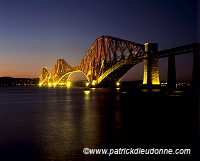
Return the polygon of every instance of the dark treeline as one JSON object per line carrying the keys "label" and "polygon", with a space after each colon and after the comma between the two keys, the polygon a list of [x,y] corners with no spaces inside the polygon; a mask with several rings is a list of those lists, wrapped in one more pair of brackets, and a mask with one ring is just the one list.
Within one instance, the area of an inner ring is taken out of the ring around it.
{"label": "dark treeline", "polygon": [[39,78],[20,78],[4,77],[0,77],[0,86],[34,86],[38,85],[39,81]]}

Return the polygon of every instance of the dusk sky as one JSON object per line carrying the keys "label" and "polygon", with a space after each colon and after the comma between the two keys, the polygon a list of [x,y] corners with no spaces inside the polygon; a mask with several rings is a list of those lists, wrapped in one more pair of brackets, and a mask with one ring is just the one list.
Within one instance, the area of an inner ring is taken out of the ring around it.
{"label": "dusk sky", "polygon": [[[108,35],[143,44],[147,42],[155,42],[159,44],[159,50],[161,50],[184,45],[197,42],[199,41],[198,28],[198,6],[200,5],[197,0],[98,0],[16,0],[0,0],[0,77],[4,76],[34,78],[38,77],[41,73],[43,67],[47,67],[51,73],[57,59],[64,59],[72,66],[77,66],[97,37],[104,35]],[[192,55],[188,54],[181,56],[177,56],[177,80],[183,80],[191,79],[192,65]],[[124,76],[124,80],[135,80],[142,79],[143,73],[143,63],[136,66]],[[161,80],[166,80],[167,72],[167,59],[161,59],[159,62]]]}

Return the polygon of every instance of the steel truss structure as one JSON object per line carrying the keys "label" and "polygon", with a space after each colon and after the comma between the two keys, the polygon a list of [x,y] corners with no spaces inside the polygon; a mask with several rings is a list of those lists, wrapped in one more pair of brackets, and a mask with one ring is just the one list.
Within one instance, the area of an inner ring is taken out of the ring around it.
{"label": "steel truss structure", "polygon": [[186,54],[190,53],[199,52],[200,48],[200,43],[195,43],[191,44],[182,46],[169,49],[163,50],[158,52],[158,58],[162,58],[171,56],[171,55],[175,56],[176,55]]}
{"label": "steel truss structure", "polygon": [[86,77],[89,83],[96,86],[113,86],[122,78],[125,73],[135,65],[144,60],[144,73],[143,84],[152,85],[160,84],[159,78],[158,59],[182,54],[191,53],[195,53],[199,54],[200,47],[200,43],[196,43],[183,46],[160,51],[157,50],[157,46],[155,43],[151,43],[141,44],[125,40],[110,36],[102,36],[97,38],[87,52],[78,66],[72,67],[63,59],[58,59],[51,74],[46,67],[44,67],[40,76],[39,86],[48,85],[48,86],[55,85],[66,85],[69,78],[72,73],[77,72],[82,72]]}
{"label": "steel truss structure", "polygon": [[[91,84],[102,85],[106,85],[104,84],[110,85],[117,82],[127,71],[135,65],[140,62],[145,58],[144,45],[137,43],[109,36],[102,36],[97,38],[83,58],[78,66],[72,67],[63,59],[57,60],[56,64],[51,74],[51,75],[47,72],[42,71],[40,78],[40,85],[44,85],[48,84],[56,85],[66,83],[71,73],[81,71],[79,72],[83,72],[86,77]],[[45,70],[48,71],[46,67]]]}
{"label": "steel truss structure", "polygon": [[42,73],[39,77],[39,85],[49,85],[49,80],[51,76],[51,75],[48,70],[47,67],[43,67],[42,72]]}

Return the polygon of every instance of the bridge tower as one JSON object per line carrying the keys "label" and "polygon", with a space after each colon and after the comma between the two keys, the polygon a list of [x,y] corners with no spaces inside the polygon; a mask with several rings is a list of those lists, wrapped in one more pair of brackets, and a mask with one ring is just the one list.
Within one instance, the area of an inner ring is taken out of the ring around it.
{"label": "bridge tower", "polygon": [[144,71],[143,84],[149,86],[156,85],[160,85],[159,75],[158,60],[158,55],[157,57],[158,51],[158,44],[156,43],[146,43],[144,44],[145,46],[145,53],[146,59],[144,61]]}

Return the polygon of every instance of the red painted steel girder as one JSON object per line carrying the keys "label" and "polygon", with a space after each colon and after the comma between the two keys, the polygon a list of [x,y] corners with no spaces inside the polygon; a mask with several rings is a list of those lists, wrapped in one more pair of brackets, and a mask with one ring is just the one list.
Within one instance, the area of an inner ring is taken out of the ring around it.
{"label": "red painted steel girder", "polygon": [[72,67],[63,59],[58,59],[56,63],[52,72],[52,75],[51,76],[55,83],[56,82],[60,79],[60,77],[66,73],[71,72],[69,71],[73,71]]}
{"label": "red painted steel girder", "polygon": [[144,45],[142,44],[137,43],[121,39],[115,37],[107,36],[102,36],[98,38],[97,38],[88,51],[78,66],[78,69],[82,71],[87,75],[90,80],[90,81],[95,80],[97,80],[100,75],[111,67],[118,62],[129,58],[132,57],[144,56]]}

